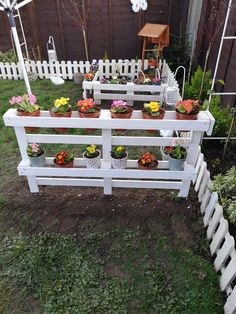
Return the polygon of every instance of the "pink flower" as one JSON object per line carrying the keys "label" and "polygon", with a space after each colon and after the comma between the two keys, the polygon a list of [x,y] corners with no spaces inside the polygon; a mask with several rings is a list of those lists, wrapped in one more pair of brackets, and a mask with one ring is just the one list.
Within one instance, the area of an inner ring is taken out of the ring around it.
{"label": "pink flower", "polygon": [[31,146],[33,152],[37,153],[38,152],[39,148],[38,144],[34,143],[32,143]]}
{"label": "pink flower", "polygon": [[35,95],[31,94],[28,95],[28,100],[30,103],[31,104],[35,104],[37,101],[37,99]]}
{"label": "pink flower", "polygon": [[13,105],[14,104],[18,104],[22,102],[23,101],[23,97],[21,96],[17,96],[15,97],[11,97],[13,98],[9,101],[11,105],[12,104]]}
{"label": "pink flower", "polygon": [[112,107],[126,107],[127,103],[121,100],[113,100],[111,108]]}

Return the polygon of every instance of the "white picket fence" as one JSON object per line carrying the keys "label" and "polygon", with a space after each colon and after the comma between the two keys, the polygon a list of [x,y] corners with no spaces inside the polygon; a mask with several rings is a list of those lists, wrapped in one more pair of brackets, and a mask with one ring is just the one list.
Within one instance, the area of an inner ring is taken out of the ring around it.
{"label": "white picket fence", "polygon": [[[57,61],[53,62],[45,61],[30,61],[25,60],[25,65],[28,72],[36,73],[39,79],[46,79],[53,75],[60,75],[64,79],[73,79],[73,74],[77,72],[86,73],[90,71],[90,62],[86,61]],[[99,71],[106,76],[112,75],[118,71],[122,75],[129,75],[133,78],[137,72],[141,70],[142,64],[141,60],[104,60],[99,60]],[[20,64],[10,63],[6,63],[0,62],[0,79],[15,79],[13,80],[23,79],[22,71]],[[147,60],[145,60],[145,68],[147,68]]]}
{"label": "white picket fence", "polygon": [[235,242],[234,238],[229,234],[228,223],[223,214],[223,209],[218,200],[218,195],[214,192],[210,192],[209,188],[211,185],[210,174],[207,167],[203,154],[199,152],[199,154],[195,169],[197,174],[195,182],[195,190],[198,194],[198,198],[201,203],[201,212],[203,215],[203,222],[206,229],[207,237],[210,243],[210,252],[214,259],[214,265],[216,272],[220,273],[220,289],[227,294],[227,300],[224,306],[224,310],[225,314],[236,314],[236,286],[235,282],[236,276],[236,257]]}

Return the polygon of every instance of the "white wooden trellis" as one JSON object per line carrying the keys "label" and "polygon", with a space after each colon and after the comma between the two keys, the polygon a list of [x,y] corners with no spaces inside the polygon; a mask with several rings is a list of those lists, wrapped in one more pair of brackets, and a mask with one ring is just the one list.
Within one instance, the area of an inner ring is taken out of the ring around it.
{"label": "white wooden trellis", "polygon": [[207,229],[207,237],[209,241],[211,254],[214,258],[214,264],[215,270],[221,274],[220,279],[220,284],[221,290],[227,294],[227,299],[224,308],[225,314],[236,314],[236,286],[234,282],[236,278],[236,257],[235,242],[234,238],[230,235],[227,220],[224,218],[222,206],[218,203],[218,196],[216,192],[210,192],[211,181],[209,172],[207,169],[203,154],[199,153],[195,168],[196,172],[195,190],[198,194],[198,198],[201,203],[201,212],[203,215],[203,222]]}
{"label": "white wooden trellis", "polygon": [[[18,117],[15,109],[9,109],[4,115],[4,121],[6,126],[13,126],[15,131],[22,158],[18,168],[19,175],[27,176],[28,181],[31,192],[39,192],[38,185],[95,186],[104,187],[104,194],[111,194],[114,187],[176,189],[179,190],[179,196],[184,197],[188,195],[190,184],[195,176],[195,166],[199,144],[201,136],[204,131],[211,134],[214,123],[214,119],[208,111],[203,111],[199,113],[199,117],[197,121],[179,120],[175,120],[175,112],[171,111],[167,111],[163,120],[146,120],[142,118],[142,114],[140,110],[134,110],[132,119],[111,119],[109,110],[101,110],[101,115],[99,119],[80,118],[77,112],[73,112],[72,118],[68,118],[60,119],[51,117],[48,111],[42,111],[40,117]],[[137,169],[137,160],[128,160],[128,169],[121,170],[115,169],[111,169],[110,154],[112,145],[138,146],[161,146],[172,145],[173,137],[164,138],[158,137],[132,136],[128,137],[122,136],[112,136],[112,129],[124,129],[131,130],[167,129],[172,130],[186,130],[190,131],[190,137],[184,139],[182,144],[188,148],[188,153],[186,163],[183,171],[172,171],[168,170],[168,162],[164,161],[159,162],[158,170],[149,170],[149,171]],[[82,158],[75,158],[75,168],[59,168],[53,167],[53,157],[47,157],[47,167],[31,167],[29,161],[26,151],[27,144],[32,142],[43,143],[92,144],[102,145],[102,153],[103,157],[101,169],[86,169]],[[68,128],[94,128],[102,130],[102,136],[96,136],[37,134],[25,134],[25,126],[53,128],[57,127]]]}

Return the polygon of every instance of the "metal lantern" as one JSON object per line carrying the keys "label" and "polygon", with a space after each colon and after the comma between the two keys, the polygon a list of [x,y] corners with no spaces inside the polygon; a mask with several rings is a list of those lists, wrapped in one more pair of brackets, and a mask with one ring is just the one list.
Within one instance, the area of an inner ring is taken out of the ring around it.
{"label": "metal lantern", "polygon": [[178,87],[172,86],[170,86],[165,89],[165,101],[167,105],[171,106],[175,106],[179,99],[178,100],[179,96],[179,91]]}

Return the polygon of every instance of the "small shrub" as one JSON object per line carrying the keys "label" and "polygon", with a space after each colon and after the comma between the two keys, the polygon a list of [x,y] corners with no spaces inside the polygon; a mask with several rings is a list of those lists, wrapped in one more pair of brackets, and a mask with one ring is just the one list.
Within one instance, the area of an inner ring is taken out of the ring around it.
{"label": "small shrub", "polygon": [[0,51],[0,62],[4,62],[4,63],[8,62],[9,63],[13,63],[11,62],[17,63],[18,60],[14,50],[12,49],[6,52],[4,52]]}
{"label": "small shrub", "polygon": [[234,166],[224,175],[220,174],[216,176],[215,177],[211,187],[211,191],[217,192],[219,196],[220,202],[229,220],[232,224],[236,224],[236,167]]}

